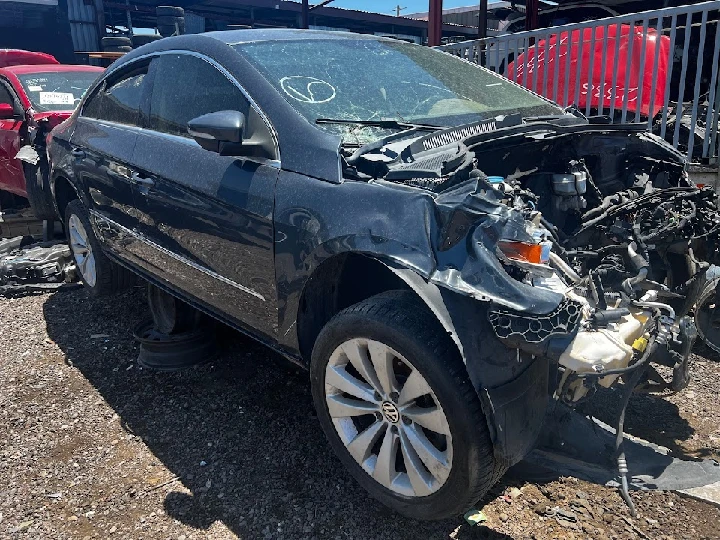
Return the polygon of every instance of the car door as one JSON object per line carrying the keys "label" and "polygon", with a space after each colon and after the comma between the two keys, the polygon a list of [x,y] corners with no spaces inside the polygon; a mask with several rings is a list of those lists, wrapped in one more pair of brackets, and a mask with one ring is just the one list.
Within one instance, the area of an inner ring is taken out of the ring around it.
{"label": "car door", "polygon": [[24,115],[20,102],[8,81],[0,77],[0,104],[11,105],[17,114],[15,118],[0,119],[0,189],[22,196],[26,196],[25,179],[21,162],[15,158],[21,144],[21,133],[25,124]]}
{"label": "car door", "polygon": [[[269,127],[232,78],[212,61],[194,54],[173,53],[157,56],[151,63],[152,94],[149,103],[146,127],[139,136],[133,156],[135,205],[140,215],[140,232],[154,249],[145,250],[143,263],[148,271],[161,276],[176,288],[207,304],[234,321],[274,339],[277,326],[276,290],[273,257],[273,226],[272,221],[275,185],[278,174],[277,151]],[[188,134],[186,122],[201,115],[222,110],[236,110],[245,114],[247,121],[246,137],[266,137],[270,146],[255,157],[224,156],[203,149]]]}
{"label": "car door", "polygon": [[108,248],[120,255],[132,257],[131,246],[134,238],[129,233],[137,224],[137,215],[133,206],[132,175],[129,166],[138,135],[140,103],[146,88],[145,83],[149,61],[112,75],[97,88],[84,104],[71,137],[73,167],[76,178],[81,182],[84,192],[89,194],[91,215]]}

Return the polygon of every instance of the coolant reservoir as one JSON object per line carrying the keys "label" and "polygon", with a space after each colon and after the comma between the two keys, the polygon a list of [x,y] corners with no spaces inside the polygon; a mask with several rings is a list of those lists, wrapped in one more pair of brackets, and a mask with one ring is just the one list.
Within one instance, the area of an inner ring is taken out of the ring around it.
{"label": "coolant reservoir", "polygon": [[[646,323],[649,319],[649,313],[640,311],[634,311],[614,323],[609,324],[606,328],[594,329],[583,329],[579,331],[576,337],[560,357],[559,363],[571,371],[581,373],[593,372],[598,373],[612,369],[624,368],[628,366],[633,354],[632,344],[643,335]],[[608,376],[600,379],[599,384],[606,387],[610,387],[618,376]]]}

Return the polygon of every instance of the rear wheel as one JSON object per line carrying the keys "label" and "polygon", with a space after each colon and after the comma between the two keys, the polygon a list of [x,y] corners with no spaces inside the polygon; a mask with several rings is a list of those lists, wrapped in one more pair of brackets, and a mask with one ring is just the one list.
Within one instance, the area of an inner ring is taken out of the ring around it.
{"label": "rear wheel", "polygon": [[110,260],[104,253],[101,246],[92,229],[86,208],[80,200],[76,199],[68,203],[65,213],[65,229],[76,264],[78,272],[85,286],[93,296],[102,296],[114,293],[130,287],[135,283],[135,275],[126,269]]}
{"label": "rear wheel", "polygon": [[485,494],[505,470],[495,462],[487,426],[478,398],[468,378],[456,347],[432,314],[411,292],[393,291],[378,295],[345,310],[334,317],[321,332],[314,347],[311,368],[312,392],[319,420],[335,452],[357,481],[374,497],[401,514],[418,519],[440,519],[463,513]]}

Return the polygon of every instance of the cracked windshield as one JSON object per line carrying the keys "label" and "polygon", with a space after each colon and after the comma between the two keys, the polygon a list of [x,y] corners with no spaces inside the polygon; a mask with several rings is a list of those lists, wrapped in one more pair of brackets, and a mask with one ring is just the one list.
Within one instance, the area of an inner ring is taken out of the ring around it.
{"label": "cracked windshield", "polygon": [[246,56],[289,103],[312,123],[326,119],[351,123],[320,123],[320,127],[341,136],[345,144],[361,145],[383,137],[403,127],[357,125],[351,122],[395,121],[405,123],[418,123],[441,127],[453,127],[501,115],[519,113],[525,116],[533,116],[563,113],[558,107],[502,78],[459,59],[428,48],[405,43],[370,40],[328,40],[323,42],[283,41],[241,44],[234,47]]}

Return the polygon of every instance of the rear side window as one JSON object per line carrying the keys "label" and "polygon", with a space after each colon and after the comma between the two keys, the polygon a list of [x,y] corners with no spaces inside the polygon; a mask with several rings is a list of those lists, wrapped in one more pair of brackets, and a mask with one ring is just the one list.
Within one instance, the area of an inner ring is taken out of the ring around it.
{"label": "rear side window", "polygon": [[225,110],[237,110],[248,116],[250,106],[243,94],[230,80],[212,65],[200,58],[187,55],[163,55],[153,60],[154,80],[150,108],[150,129],[169,134],[190,137],[187,131],[187,123],[192,119],[207,113]]}
{"label": "rear side window", "polygon": [[123,124],[135,126],[139,125],[139,111],[144,88],[144,83],[147,72],[147,66],[125,74],[102,87],[89,98],[83,108],[82,116]]}

